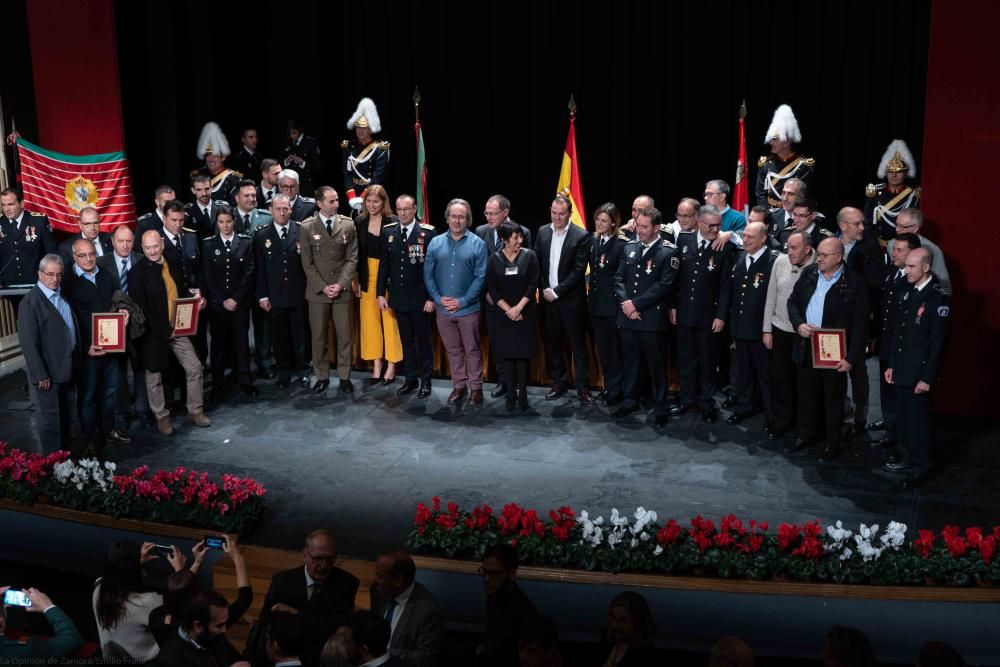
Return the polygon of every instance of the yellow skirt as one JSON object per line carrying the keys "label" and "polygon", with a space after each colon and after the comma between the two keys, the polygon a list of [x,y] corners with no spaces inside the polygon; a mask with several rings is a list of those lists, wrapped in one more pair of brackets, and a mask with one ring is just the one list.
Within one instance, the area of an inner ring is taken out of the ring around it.
{"label": "yellow skirt", "polygon": [[379,259],[367,258],[368,272],[367,290],[362,292],[360,302],[360,336],[361,356],[363,360],[385,359],[392,363],[398,363],[403,359],[403,355],[398,327],[394,313],[391,309],[384,311],[380,310],[376,294],[376,288]]}

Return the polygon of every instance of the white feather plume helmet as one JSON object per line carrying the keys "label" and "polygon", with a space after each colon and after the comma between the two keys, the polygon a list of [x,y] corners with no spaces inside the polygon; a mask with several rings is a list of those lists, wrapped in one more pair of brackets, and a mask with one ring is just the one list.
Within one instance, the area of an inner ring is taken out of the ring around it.
{"label": "white feather plume helmet", "polygon": [[899,139],[895,139],[890,143],[885,152],[878,167],[877,174],[879,178],[885,178],[887,170],[904,171],[901,167],[905,166],[905,170],[908,176],[912,178],[916,176],[917,172],[917,165],[905,141]]}
{"label": "white feather plume helmet", "polygon": [[207,122],[204,126],[201,132],[197,147],[197,158],[204,159],[205,155],[210,154],[220,155],[224,157],[230,156],[230,148],[226,138],[218,124],[214,122]]}
{"label": "white feather plume helmet", "polygon": [[764,143],[768,143],[775,138],[793,143],[797,143],[801,142],[801,134],[797,120],[790,106],[786,104],[782,104],[775,111],[770,125],[765,136]]}
{"label": "white feather plume helmet", "polygon": [[381,124],[377,109],[373,100],[367,97],[361,99],[356,110],[347,123],[347,130],[353,130],[356,126],[369,127],[372,133],[375,134],[381,131]]}

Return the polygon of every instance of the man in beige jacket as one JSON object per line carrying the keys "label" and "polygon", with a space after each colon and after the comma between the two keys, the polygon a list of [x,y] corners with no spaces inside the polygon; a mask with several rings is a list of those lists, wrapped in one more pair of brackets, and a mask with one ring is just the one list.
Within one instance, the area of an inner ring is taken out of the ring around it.
{"label": "man in beige jacket", "polygon": [[350,377],[352,357],[352,336],[350,320],[351,286],[356,275],[358,251],[356,229],[350,218],[338,214],[338,193],[332,187],[324,186],[316,190],[317,214],[303,221],[300,228],[301,257],[306,278],[306,296],[312,341],[312,362],[317,381],[313,388],[314,393],[322,393],[329,387],[329,363],[327,352],[329,322],[332,315],[336,335],[337,353],[337,368],[341,391],[347,393],[354,392]]}

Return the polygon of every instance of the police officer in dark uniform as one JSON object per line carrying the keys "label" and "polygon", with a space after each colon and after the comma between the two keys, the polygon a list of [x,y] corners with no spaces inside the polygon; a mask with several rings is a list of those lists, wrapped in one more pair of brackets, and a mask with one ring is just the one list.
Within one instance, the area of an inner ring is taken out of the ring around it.
{"label": "police officer in dark uniform", "polygon": [[931,272],[931,254],[924,248],[918,248],[906,254],[905,271],[908,285],[897,299],[893,320],[889,366],[884,374],[886,381],[894,386],[894,395],[898,412],[897,436],[905,457],[889,461],[884,465],[889,471],[904,473],[903,488],[911,488],[920,484],[926,477],[930,469],[929,456],[931,441],[930,406],[930,392],[937,380],[950,318],[950,294]]}
{"label": "police officer in dark uniform", "polygon": [[243,130],[240,139],[240,148],[228,159],[234,169],[246,178],[255,179],[261,172],[261,158],[260,153],[257,149],[258,143],[258,131],[252,127],[248,127]]}
{"label": "police officer in dark uniform", "polygon": [[299,224],[290,221],[291,207],[287,195],[279,194],[272,199],[273,224],[258,229],[254,236],[256,284],[260,307],[268,313],[280,388],[288,388],[293,374],[301,376],[307,360],[305,300],[306,278],[300,257],[299,236]]}
{"label": "police officer in dark uniform", "polygon": [[235,356],[235,365],[232,369],[244,393],[251,398],[260,393],[253,385],[250,373],[248,330],[250,306],[248,297],[253,293],[255,260],[252,237],[235,233],[235,217],[230,207],[222,204],[215,217],[220,232],[202,241],[202,271],[203,295],[207,301],[209,322],[211,329],[211,358],[213,397],[217,403],[222,400],[225,370]]}
{"label": "police officer in dark uniform", "polygon": [[375,140],[372,135],[379,133],[381,129],[380,120],[374,102],[369,98],[363,98],[347,124],[347,129],[355,133],[354,138],[341,142],[344,186],[349,205],[358,213],[363,210],[365,191],[370,185],[377,184],[385,186],[389,172],[390,146],[389,142]]}
{"label": "police officer in dark uniform", "polygon": [[416,221],[416,201],[411,195],[402,195],[395,200],[398,221],[384,226],[381,231],[381,245],[384,254],[377,275],[376,290],[379,306],[391,308],[395,314],[402,346],[405,383],[395,392],[399,396],[405,396],[419,388],[417,398],[425,398],[430,395],[433,358],[429,314],[434,312],[434,305],[424,286],[423,267],[427,247],[435,235],[434,226]]}
{"label": "police officer in dark uniform", "polygon": [[757,166],[758,170],[755,188],[755,203],[762,206],[779,207],[781,203],[782,184],[789,178],[797,178],[809,185],[812,179],[815,163],[814,159],[797,155],[793,145],[801,142],[801,135],[797,121],[791,108],[787,104],[777,107],[764,141],[770,145],[772,153],[759,159]]}
{"label": "police officer in dark uniform", "polygon": [[891,338],[896,302],[908,286],[904,269],[906,257],[910,251],[920,247],[921,243],[918,235],[910,233],[896,235],[892,255],[892,266],[886,272],[882,289],[881,307],[882,314],[879,338],[880,400],[882,419],[867,425],[868,430],[884,430],[884,437],[876,445],[892,449],[895,448],[897,440],[896,428],[897,422],[897,411],[895,406],[894,387],[885,379],[885,372],[889,367],[890,354],[893,342]]}
{"label": "police officer in dark uniform", "polygon": [[[212,198],[211,181],[209,176],[199,173],[191,178],[191,191],[196,200],[185,205],[185,211],[188,217],[188,226],[196,230],[196,234],[199,240],[203,240],[215,234],[215,218],[221,207],[230,205],[227,201]],[[234,192],[234,203],[236,195]]]}
{"label": "police officer in dark uniform", "polygon": [[24,211],[21,197],[14,189],[6,189],[0,195],[3,215],[0,219],[0,285],[32,285],[36,282],[39,263],[44,254],[56,252],[56,242],[48,219],[43,215]]}
{"label": "police officer in dark uniform", "polygon": [[621,304],[618,322],[624,356],[624,402],[613,414],[617,420],[639,410],[638,389],[641,363],[644,357],[648,371],[657,428],[663,426],[669,421],[669,407],[667,399],[666,357],[663,345],[669,325],[668,302],[680,262],[673,244],[660,238],[659,233],[663,213],[652,207],[643,210],[635,220],[637,239],[624,245],[615,280],[615,293]]}
{"label": "police officer in dark uniform", "polygon": [[735,356],[737,376],[737,396],[732,415],[726,420],[728,424],[737,424],[763,409],[768,426],[772,420],[768,354],[763,342],[763,319],[768,286],[774,261],[780,253],[766,247],[767,231],[764,223],[753,222],[746,226],[743,238],[744,250],[735,261],[725,290],[721,294],[719,308],[725,319],[735,343]]}
{"label": "police officer in dark uniform", "polygon": [[[798,365],[797,380],[798,401],[797,408],[796,440],[784,453],[797,452],[814,443],[820,432],[824,432],[824,445],[819,457],[821,464],[833,460],[839,452],[848,375],[855,364],[864,364],[868,317],[867,289],[862,278],[843,264],[843,245],[839,239],[826,238],[816,250],[817,261],[803,270],[788,300],[789,321],[799,336],[793,349],[793,357]],[[834,368],[815,368],[811,341],[817,328],[844,329],[846,339],[846,355]]]}
{"label": "police officer in dark uniform", "polygon": [[604,381],[604,389],[595,397],[604,406],[618,405],[623,397],[623,361],[617,321],[620,305],[614,290],[614,282],[621,256],[621,250],[629,240],[620,229],[620,214],[615,204],[609,202],[599,206],[594,215],[594,230],[589,258],[590,280],[587,296],[588,310]]}
{"label": "police officer in dark uniform", "polygon": [[916,176],[916,163],[908,147],[904,141],[897,139],[889,145],[878,167],[877,176],[884,181],[877,183],[869,183],[866,188],[865,224],[875,229],[883,242],[893,238],[896,228],[896,217],[905,208],[919,208],[921,193],[919,185],[906,183],[907,178]]}
{"label": "police officer in dark uniform", "polygon": [[303,124],[293,120],[288,123],[289,140],[283,148],[280,155],[280,162],[283,168],[293,170],[299,174],[301,187],[305,192],[312,193],[315,188],[315,184],[322,176],[322,162],[319,145],[315,138],[305,135]]}
{"label": "police officer in dark uniform", "polygon": [[720,298],[722,290],[727,289],[737,249],[732,243],[726,243],[722,250],[713,250],[713,243],[718,238],[721,227],[721,218],[718,208],[710,204],[699,207],[697,231],[680,233],[677,244],[680,266],[677,276],[677,288],[671,299],[670,319],[677,327],[677,341],[680,390],[680,402],[671,408],[671,414],[680,414],[699,406],[704,422],[713,423],[717,417],[716,405],[713,397],[714,389],[713,376],[720,345],[718,339],[728,317]]}

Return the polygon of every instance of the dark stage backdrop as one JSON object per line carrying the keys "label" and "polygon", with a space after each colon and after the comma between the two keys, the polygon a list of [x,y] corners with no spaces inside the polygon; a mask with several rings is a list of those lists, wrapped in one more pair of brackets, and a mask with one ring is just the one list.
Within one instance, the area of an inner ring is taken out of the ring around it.
{"label": "dark stage backdrop", "polygon": [[441,227],[445,202],[456,195],[470,200],[478,213],[488,196],[497,191],[512,197],[512,217],[532,227],[548,222],[547,207],[554,192],[568,126],[566,106],[571,92],[579,105],[577,135],[588,220],[596,205],[611,199],[625,210],[640,191],[652,194],[669,216],[680,196],[700,196],[706,179],[720,177],[732,183],[735,171],[737,110],[747,100],[749,161],[755,166],[774,107],[791,103],[803,132],[802,153],[817,158],[816,194],[828,215],[844,204],[863,205],[863,191],[890,139],[904,138],[918,157],[922,150],[930,0],[787,1],[482,1],[248,2],[187,0],[168,2],[115,1],[126,141],[141,210],[149,210],[155,185],[170,182],[187,194],[185,175],[196,163],[195,146],[203,122],[219,121],[235,148],[242,125],[257,125],[266,154],[280,147],[288,118],[302,119],[327,156],[328,182],[341,186],[339,141],[348,134],[345,124],[360,97],[371,96],[379,106],[384,138],[392,142],[391,196],[416,188],[412,93],[419,84],[430,175],[431,221]]}

